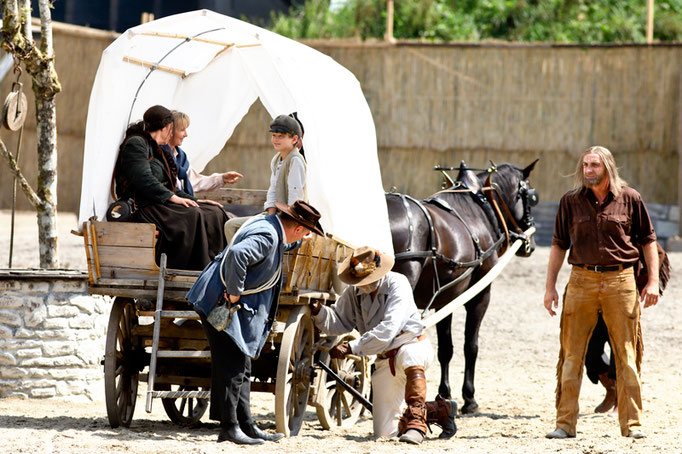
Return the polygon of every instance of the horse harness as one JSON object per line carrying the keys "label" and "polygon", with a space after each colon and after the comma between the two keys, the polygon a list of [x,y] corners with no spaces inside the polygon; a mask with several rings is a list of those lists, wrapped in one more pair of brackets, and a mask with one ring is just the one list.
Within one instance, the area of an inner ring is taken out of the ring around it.
{"label": "horse harness", "polygon": [[[527,251],[530,247],[530,241],[518,225],[500,194],[498,186],[491,182],[491,175],[496,169],[492,168],[489,174],[484,187],[476,191],[469,188],[465,183],[458,181],[450,188],[437,192],[422,202],[406,194],[388,193],[400,197],[407,214],[408,222],[408,247],[406,251],[395,254],[395,260],[402,260],[420,258],[431,259],[434,270],[433,295],[422,313],[422,318],[430,308],[438,295],[457,284],[466,278],[506,242],[505,248],[509,246],[511,236],[515,239],[521,239],[525,242]],[[475,259],[467,262],[458,262],[437,252],[435,231],[432,218],[424,203],[432,204],[458,218],[471,237],[475,252]],[[458,212],[444,200],[437,196],[443,193],[468,193],[472,195],[473,199],[481,208],[494,228],[501,236],[485,251],[481,250],[479,238],[470,228]],[[429,227],[429,240],[430,250],[424,251],[410,251],[414,229],[413,216],[409,201],[414,203],[424,215]],[[524,198],[524,221],[531,225],[533,221],[530,215],[530,207],[536,205],[538,199],[536,190],[529,187],[525,180],[520,180],[519,187],[513,204],[520,198]],[[465,272],[444,286],[440,285],[437,264],[439,260],[453,268],[466,268]],[[510,232],[501,210],[500,204],[512,223],[514,230]]]}

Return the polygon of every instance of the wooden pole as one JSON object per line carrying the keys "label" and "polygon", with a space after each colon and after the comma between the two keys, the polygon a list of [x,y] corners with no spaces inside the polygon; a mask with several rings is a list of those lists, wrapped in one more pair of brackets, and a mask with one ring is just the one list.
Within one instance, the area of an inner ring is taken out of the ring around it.
{"label": "wooden pole", "polygon": [[654,0],[647,0],[647,21],[646,40],[647,44],[651,44],[653,41],[653,37],[654,15]]}
{"label": "wooden pole", "polygon": [[394,12],[394,0],[387,0],[386,26],[385,40],[388,42],[393,43],[396,41],[393,34]]}

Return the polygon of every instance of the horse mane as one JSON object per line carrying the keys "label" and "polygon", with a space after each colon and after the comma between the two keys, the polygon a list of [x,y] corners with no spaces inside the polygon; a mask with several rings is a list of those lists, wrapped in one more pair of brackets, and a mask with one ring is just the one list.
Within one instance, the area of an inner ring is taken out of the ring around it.
{"label": "horse mane", "polygon": [[[512,194],[515,187],[518,182],[519,175],[523,174],[521,169],[509,163],[504,163],[496,167],[498,168],[492,175],[491,181],[499,186],[502,194]],[[485,171],[477,174],[478,179],[482,186],[484,186],[490,172]],[[510,203],[512,200],[506,200],[505,203]]]}

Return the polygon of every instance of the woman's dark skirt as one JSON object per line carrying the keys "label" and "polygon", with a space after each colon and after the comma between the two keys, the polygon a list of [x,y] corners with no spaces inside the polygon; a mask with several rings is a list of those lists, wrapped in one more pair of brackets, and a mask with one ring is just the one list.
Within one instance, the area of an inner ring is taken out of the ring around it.
{"label": "woman's dark skirt", "polygon": [[190,270],[201,270],[219,253],[227,246],[224,234],[224,225],[227,220],[227,216],[221,208],[210,204],[200,203],[198,207],[187,207],[167,202],[163,204],[153,204],[138,209],[136,216],[140,222],[154,223],[159,231],[159,235],[156,245],[156,260],[159,264],[161,252],[167,254],[167,268]]}

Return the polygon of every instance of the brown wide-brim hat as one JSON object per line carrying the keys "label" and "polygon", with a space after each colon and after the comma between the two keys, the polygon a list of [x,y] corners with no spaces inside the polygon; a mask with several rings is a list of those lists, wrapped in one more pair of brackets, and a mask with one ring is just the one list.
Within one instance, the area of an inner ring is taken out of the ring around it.
{"label": "brown wide-brim hat", "polygon": [[294,202],[291,206],[279,202],[275,202],[275,207],[301,225],[320,236],[324,236],[323,230],[319,222],[321,215],[318,210],[306,202],[299,200]]}
{"label": "brown wide-brim hat", "polygon": [[356,286],[361,286],[370,284],[380,279],[391,270],[395,262],[394,256],[382,253],[368,246],[364,246],[357,249],[340,264],[338,271],[338,276],[345,283]]}

